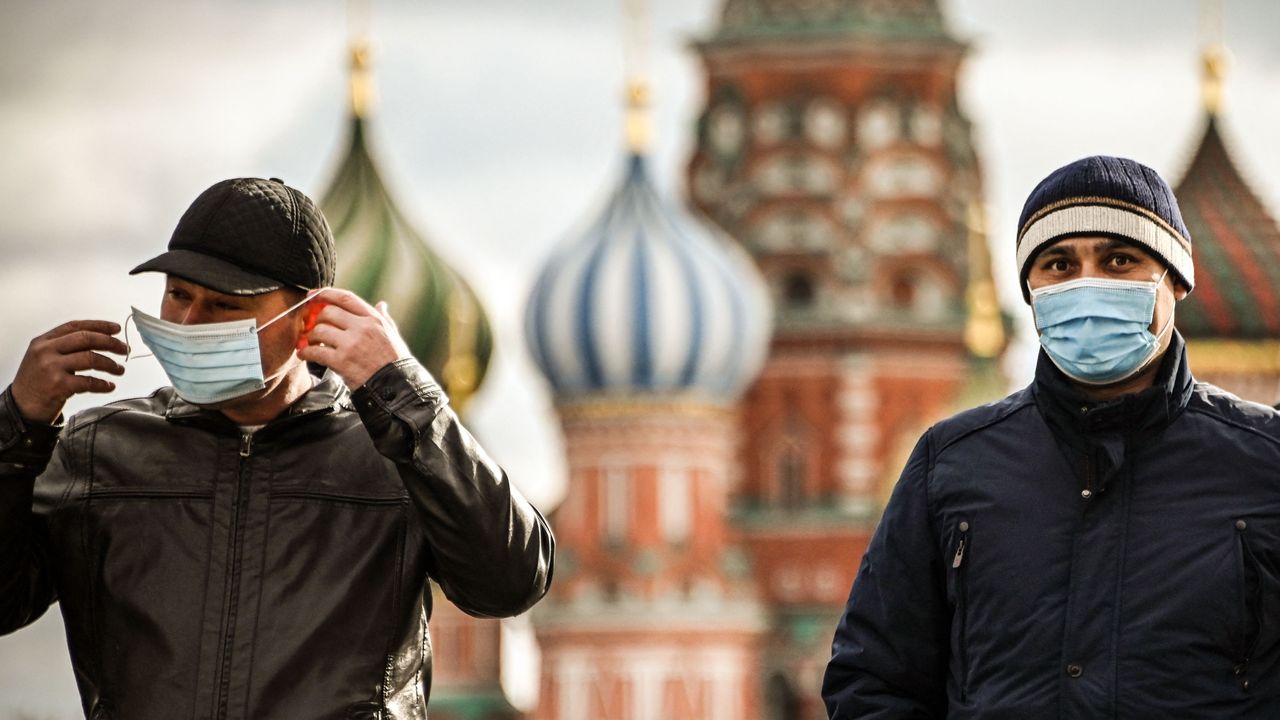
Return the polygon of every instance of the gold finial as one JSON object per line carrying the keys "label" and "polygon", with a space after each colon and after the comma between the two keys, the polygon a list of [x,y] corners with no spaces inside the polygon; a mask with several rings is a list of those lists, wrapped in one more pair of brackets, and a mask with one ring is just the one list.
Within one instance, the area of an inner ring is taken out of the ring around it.
{"label": "gold finial", "polygon": [[649,87],[643,80],[633,79],[629,84],[627,92],[626,137],[629,150],[635,154],[642,154],[648,151],[651,139],[651,122],[649,112]]}
{"label": "gold finial", "polygon": [[350,55],[350,84],[352,111],[357,117],[364,118],[372,107],[373,95],[370,65],[370,44],[368,40],[370,20],[370,0],[348,0],[347,6]]}
{"label": "gold finial", "polygon": [[1206,110],[1212,115],[1217,115],[1221,109],[1225,73],[1228,61],[1224,41],[1222,0],[1202,0],[1202,29],[1204,36],[1204,49],[1202,53],[1202,95]]}
{"label": "gold finial", "polygon": [[967,212],[969,279],[966,295],[968,315],[965,330],[965,342],[972,355],[982,358],[996,358],[1006,346],[1005,329],[990,268],[991,259],[986,241],[985,217],[980,205],[975,201],[970,204]]}
{"label": "gold finial", "polygon": [[350,81],[352,110],[355,115],[362,118],[366,117],[373,103],[373,93],[370,68],[370,50],[367,40],[354,40],[351,47],[351,70]]}
{"label": "gold finial", "polygon": [[441,379],[455,408],[461,414],[479,385],[480,368],[476,355],[475,341],[479,312],[474,299],[467,295],[462,287],[456,287],[453,296],[447,301],[448,355],[442,370]]}
{"label": "gold finial", "polygon": [[640,154],[647,152],[651,141],[650,92],[645,70],[646,60],[648,24],[647,7],[645,0],[624,0],[624,21],[625,25],[624,64],[627,78],[626,105],[626,138],[629,150],[633,153]]}

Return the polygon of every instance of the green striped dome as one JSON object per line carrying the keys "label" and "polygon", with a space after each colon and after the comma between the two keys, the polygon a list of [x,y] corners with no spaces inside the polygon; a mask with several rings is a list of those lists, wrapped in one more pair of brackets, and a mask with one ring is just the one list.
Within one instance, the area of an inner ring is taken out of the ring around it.
{"label": "green striped dome", "polygon": [[337,286],[354,291],[369,302],[386,301],[404,339],[415,357],[441,382],[456,408],[461,409],[483,381],[492,353],[492,331],[486,314],[471,287],[430,248],[391,200],[366,145],[364,121],[358,113],[353,117],[350,146],[320,204],[331,226],[337,250]]}

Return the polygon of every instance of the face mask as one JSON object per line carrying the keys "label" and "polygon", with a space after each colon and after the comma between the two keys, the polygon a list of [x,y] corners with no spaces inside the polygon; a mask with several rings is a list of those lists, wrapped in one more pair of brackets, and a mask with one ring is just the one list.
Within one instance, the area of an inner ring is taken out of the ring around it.
{"label": "face mask", "polygon": [[130,318],[135,323],[143,341],[163,368],[177,394],[186,401],[195,404],[213,404],[245,395],[265,387],[258,338],[259,332],[309,301],[309,296],[258,327],[254,318],[227,322],[183,325],[148,315],[134,307]]}
{"label": "face mask", "polygon": [[1030,291],[1040,343],[1053,363],[1073,380],[1090,385],[1105,385],[1121,381],[1134,375],[1155,357],[1159,349],[1160,339],[1172,326],[1173,313],[1157,335],[1152,335],[1148,329],[1153,319],[1158,289],[1164,278],[1156,282],[1126,281],[1097,278],[1083,278]]}

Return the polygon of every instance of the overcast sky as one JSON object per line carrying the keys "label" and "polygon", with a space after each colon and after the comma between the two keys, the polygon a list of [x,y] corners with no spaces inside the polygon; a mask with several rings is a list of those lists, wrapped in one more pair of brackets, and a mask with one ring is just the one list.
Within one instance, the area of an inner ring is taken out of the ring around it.
{"label": "overcast sky", "polygon": [[[128,268],[162,250],[178,217],[198,192],[222,177],[280,176],[318,199],[346,142],[346,7],[340,0],[7,0],[0,9],[0,324],[9,342],[0,352],[0,385],[11,379],[29,339],[69,318],[125,319],[131,304],[155,313],[160,296],[159,278],[127,277]],[[620,177],[623,154],[621,135],[622,60],[620,3],[603,0],[378,0],[371,19],[378,100],[372,126],[373,148],[401,208],[478,290],[495,324],[498,346],[489,381],[473,407],[473,428],[537,504],[551,506],[561,492],[560,439],[543,381],[533,370],[521,337],[523,306],[535,272],[553,245],[588,221]],[[1003,301],[1020,320],[1027,317],[1013,284],[1013,227],[1025,193],[1049,171],[1083,155],[1103,153],[1135,157],[1176,181],[1189,159],[1204,122],[1199,93],[1199,4],[1194,0],[943,0],[955,34],[973,44],[961,83],[961,105],[975,123],[986,186],[993,249]],[[1239,166],[1274,214],[1280,207],[1280,2],[1227,0],[1225,32],[1234,60],[1227,86],[1223,125]],[[677,198],[701,95],[700,68],[688,45],[714,28],[719,0],[652,0],[657,133],[653,165],[660,188]],[[56,618],[0,640],[0,718],[23,707],[40,717],[76,717],[78,707]],[[114,398],[144,394],[164,380],[153,360],[134,361]],[[1024,327],[1009,363],[1012,384],[1026,383],[1035,349]],[[72,410],[103,400],[73,402]]]}

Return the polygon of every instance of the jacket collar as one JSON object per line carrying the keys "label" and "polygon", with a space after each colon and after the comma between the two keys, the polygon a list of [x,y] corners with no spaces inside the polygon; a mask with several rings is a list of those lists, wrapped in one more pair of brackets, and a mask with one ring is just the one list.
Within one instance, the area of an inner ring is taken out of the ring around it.
{"label": "jacket collar", "polygon": [[[318,380],[315,386],[287,408],[287,410],[267,424],[272,425],[287,419],[319,412],[330,412],[336,410],[348,395],[348,391],[345,385],[333,371],[318,365],[308,364],[308,369]],[[165,419],[172,421],[204,420],[215,424],[233,426],[234,424],[220,412],[189,403],[181,398],[170,388],[164,389],[170,396],[165,413]]]}
{"label": "jacket collar", "polygon": [[1186,345],[1180,334],[1174,329],[1170,344],[1162,359],[1153,385],[1138,392],[1103,401],[1091,400],[1057,368],[1041,349],[1033,385],[1037,405],[1055,432],[1074,447],[1095,444],[1090,440],[1109,435],[1140,439],[1157,435],[1178,417],[1191,399],[1194,382],[1186,357]]}

